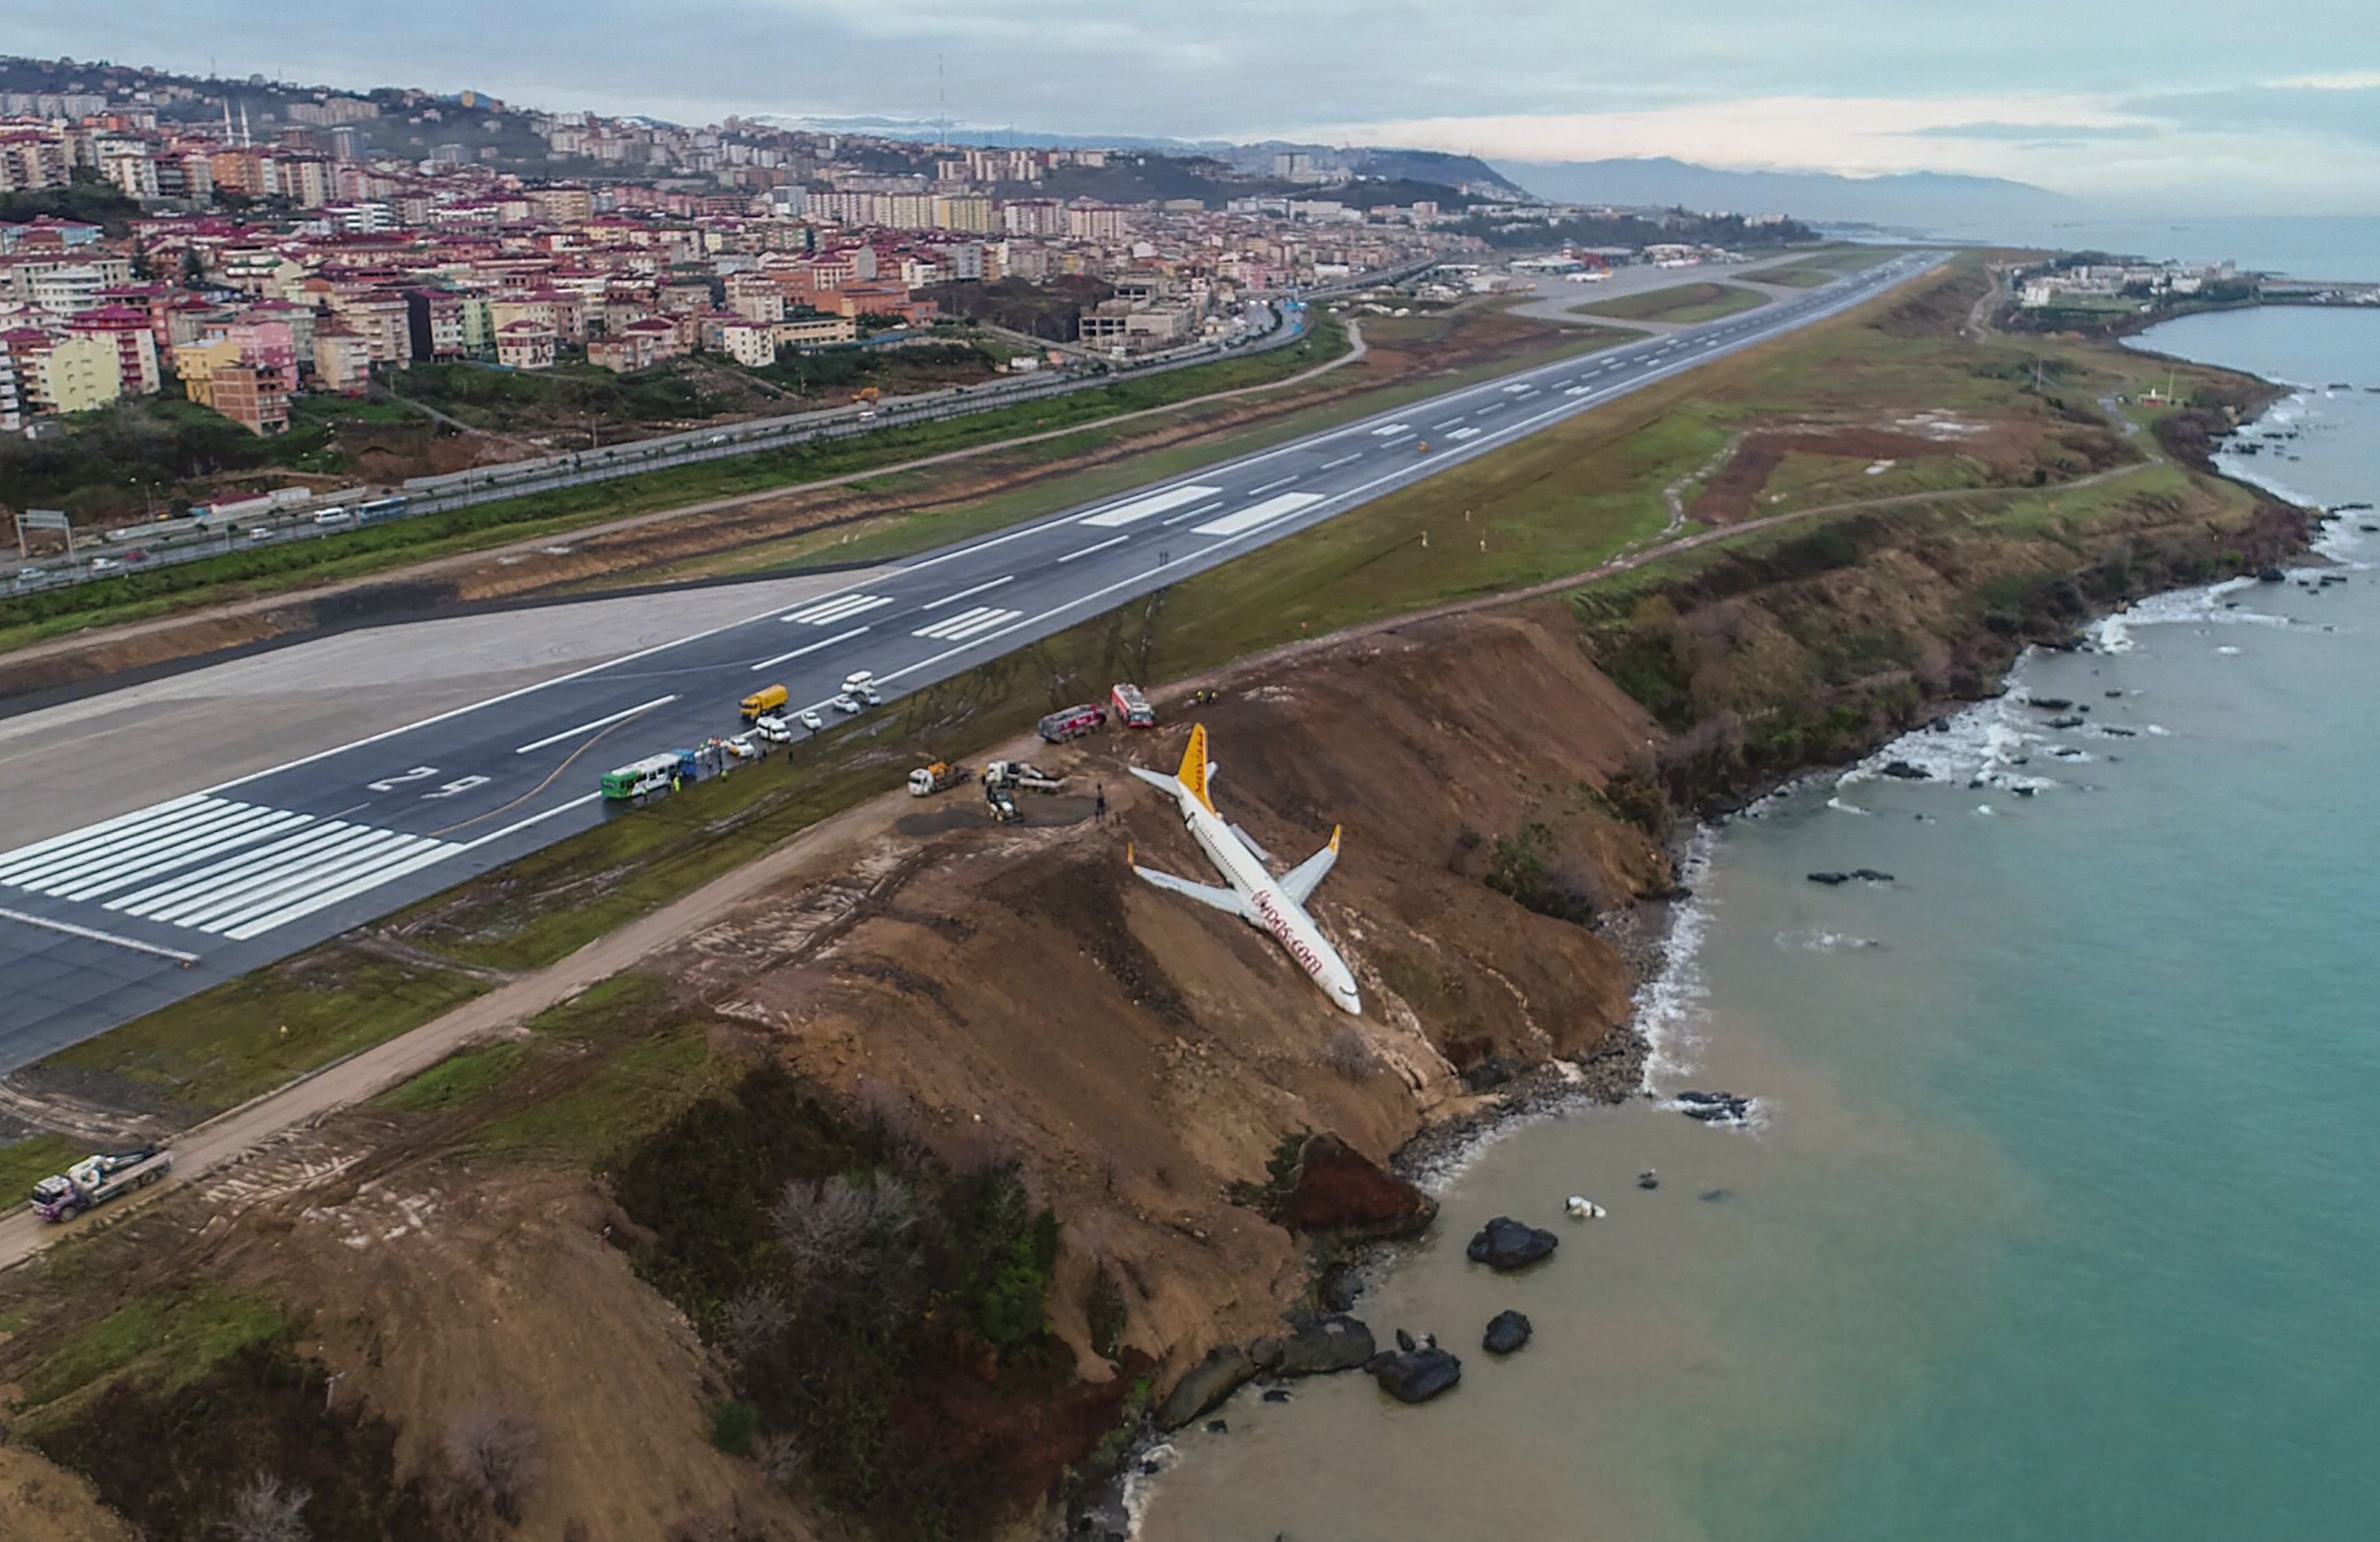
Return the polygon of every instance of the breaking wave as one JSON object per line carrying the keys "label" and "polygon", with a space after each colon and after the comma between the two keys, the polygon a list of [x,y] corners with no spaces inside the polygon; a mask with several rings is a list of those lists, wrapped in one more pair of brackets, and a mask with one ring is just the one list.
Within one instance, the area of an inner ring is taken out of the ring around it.
{"label": "breaking wave", "polygon": [[1679,867],[1678,881],[1694,892],[1694,897],[1679,905],[1673,912],[1660,970],[1640,986],[1633,998],[1635,1027],[1647,1043],[1643,1083],[1648,1092],[1660,1079],[1681,1074],[1689,1068],[1707,990],[1700,968],[1701,955],[1712,924],[1708,902],[1701,896],[1717,842],[1716,832],[1706,826],[1687,841]]}

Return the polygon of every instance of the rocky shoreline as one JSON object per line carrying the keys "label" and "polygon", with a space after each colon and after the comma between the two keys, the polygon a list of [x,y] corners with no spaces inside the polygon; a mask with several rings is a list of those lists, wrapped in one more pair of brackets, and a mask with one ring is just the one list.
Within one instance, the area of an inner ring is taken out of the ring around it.
{"label": "rocky shoreline", "polygon": [[[1635,1012],[1606,1046],[1588,1055],[1517,1067],[1490,1061],[1465,1073],[1464,1086],[1475,1096],[1455,1111],[1416,1130],[1388,1160],[1386,1174],[1427,1196],[1438,1193],[1487,1145],[1535,1120],[1649,1096],[1646,1069],[1659,1048],[1646,1030],[1646,990],[1669,973],[1678,943],[1678,923],[1692,894],[1682,888],[1603,912],[1588,925],[1619,954],[1638,990]],[[1700,832],[1756,813],[1765,801],[1814,777],[1840,773],[1910,732],[2004,692],[2029,643],[2052,648],[2085,647],[2087,628],[2140,599],[2197,587],[2169,569],[2138,589],[2067,608],[2050,630],[2028,630],[1993,667],[1930,693],[1898,723],[1876,722],[1864,740],[1837,745],[1827,758],[1742,783],[1697,788],[1702,816],[1668,842],[1673,870],[1687,872],[1689,852]],[[1318,1239],[1308,1246],[1306,1288],[1281,1331],[1292,1340],[1331,1323],[1354,1324],[1346,1315],[1368,1286],[1401,1263],[1415,1232]],[[1146,1427],[1107,1482],[1070,1515],[1071,1535],[1121,1542],[1132,1536],[1148,1483],[1172,1457],[1163,1431]],[[2255,488],[2268,513],[2296,517],[2259,528],[2251,543],[2264,548],[2246,570],[2310,550],[2326,520],[2341,512],[2295,508]],[[1360,1363],[1402,1382],[1405,1373],[1451,1385],[1460,1365],[1438,1366],[1433,1355],[1454,1356],[1432,1344],[1407,1344]],[[1272,1376],[1263,1360],[1273,1353],[1273,1341],[1261,1338],[1245,1348],[1229,1344],[1216,1351],[1229,1378],[1244,1362],[1248,1369],[1191,1419],[1220,1407],[1232,1388]],[[1720,1124],[1743,1123],[1747,1099],[1709,1092],[1680,1114]],[[1819,883],[1889,881],[1888,874],[1863,871],[1810,875]],[[1525,1342],[1526,1324],[1505,1324],[1489,1337],[1490,1343]],[[2222,476],[2204,457],[2187,457],[2201,470]],[[1266,1396],[1284,1402],[1288,1394],[1276,1385]]]}

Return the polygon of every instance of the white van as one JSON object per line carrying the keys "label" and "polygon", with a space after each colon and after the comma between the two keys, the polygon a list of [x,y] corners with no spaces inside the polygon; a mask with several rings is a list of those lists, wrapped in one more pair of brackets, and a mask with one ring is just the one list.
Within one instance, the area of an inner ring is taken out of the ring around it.
{"label": "white van", "polygon": [[313,517],[313,522],[319,526],[327,526],[348,522],[353,516],[350,511],[344,507],[334,507],[316,514]]}

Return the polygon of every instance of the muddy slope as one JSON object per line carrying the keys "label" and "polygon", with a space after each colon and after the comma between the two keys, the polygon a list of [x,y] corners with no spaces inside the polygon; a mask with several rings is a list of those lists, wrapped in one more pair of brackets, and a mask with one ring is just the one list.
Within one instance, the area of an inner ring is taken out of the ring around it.
{"label": "muddy slope", "polygon": [[847,879],[789,887],[687,943],[662,969],[718,1012],[766,1031],[772,1052],[803,1076],[848,1094],[867,1081],[897,1090],[952,1148],[985,1139],[1024,1160],[1039,1197],[1066,1220],[1054,1320],[1089,1377],[1111,1374],[1090,1345],[1080,1292],[1103,1270],[1128,1281],[1125,1346],[1179,1366],[1220,1337],[1259,1330],[1303,1285],[1301,1241],[1225,1196],[1230,1185],[1260,1181],[1284,1137],[1327,1130],[1383,1162],[1429,1118],[1469,1106],[1463,1070],[1596,1057],[1622,1040],[1632,981],[1622,958],[1588,926],[1532,909],[1486,881],[1525,829],[1540,880],[1524,897],[1580,919],[1669,886],[1669,860],[1646,833],[1614,816],[1591,791],[1642,745],[1650,722],[1559,631],[1516,618],[1411,628],[1205,709],[1222,808],[1281,862],[1296,861],[1343,824],[1345,852],[1313,907],[1358,972],[1367,1002],[1361,1020],[1340,1014],[1273,943],[1240,922],[1133,880],[1124,856],[1204,880],[1210,876],[1171,807],[1123,769],[1177,764],[1187,724],[1052,758],[1111,799],[1110,820],[1002,828],[973,813],[906,854],[907,837],[888,836],[864,905],[839,905],[828,891]]}

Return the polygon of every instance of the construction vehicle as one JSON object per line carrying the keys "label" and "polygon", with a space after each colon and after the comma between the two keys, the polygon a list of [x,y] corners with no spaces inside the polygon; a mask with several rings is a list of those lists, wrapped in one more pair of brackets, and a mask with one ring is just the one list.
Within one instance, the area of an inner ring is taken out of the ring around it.
{"label": "construction vehicle", "polygon": [[1105,725],[1106,710],[1096,703],[1083,703],[1046,715],[1038,725],[1038,734],[1045,741],[1052,744],[1062,743],[1096,731]]}
{"label": "construction vehicle", "polygon": [[984,771],[982,779],[988,790],[1010,791],[1020,790],[1047,794],[1062,793],[1067,783],[1067,778],[1048,772],[1028,762],[1002,760],[990,763]]}
{"label": "construction vehicle", "polygon": [[763,716],[775,713],[786,706],[789,700],[789,694],[784,685],[778,684],[766,686],[744,698],[740,704],[742,719],[748,723],[755,722]]}
{"label": "construction vehicle", "polygon": [[994,822],[1015,822],[1022,818],[1013,796],[1002,788],[987,784],[986,793],[988,810]]}
{"label": "construction vehicle", "polygon": [[164,1178],[172,1169],[171,1153],[152,1145],[129,1152],[94,1154],[71,1166],[66,1173],[44,1178],[32,1187],[30,1202],[33,1210],[47,1221],[59,1224],[136,1188],[150,1186]]}
{"label": "construction vehicle", "polygon": [[907,791],[914,796],[926,796],[940,793],[965,779],[970,774],[965,766],[939,760],[929,765],[913,770],[907,780]]}
{"label": "construction vehicle", "polygon": [[1117,683],[1111,686],[1111,704],[1119,719],[1126,727],[1135,728],[1155,727],[1158,722],[1157,715],[1137,685],[1127,683]]}

